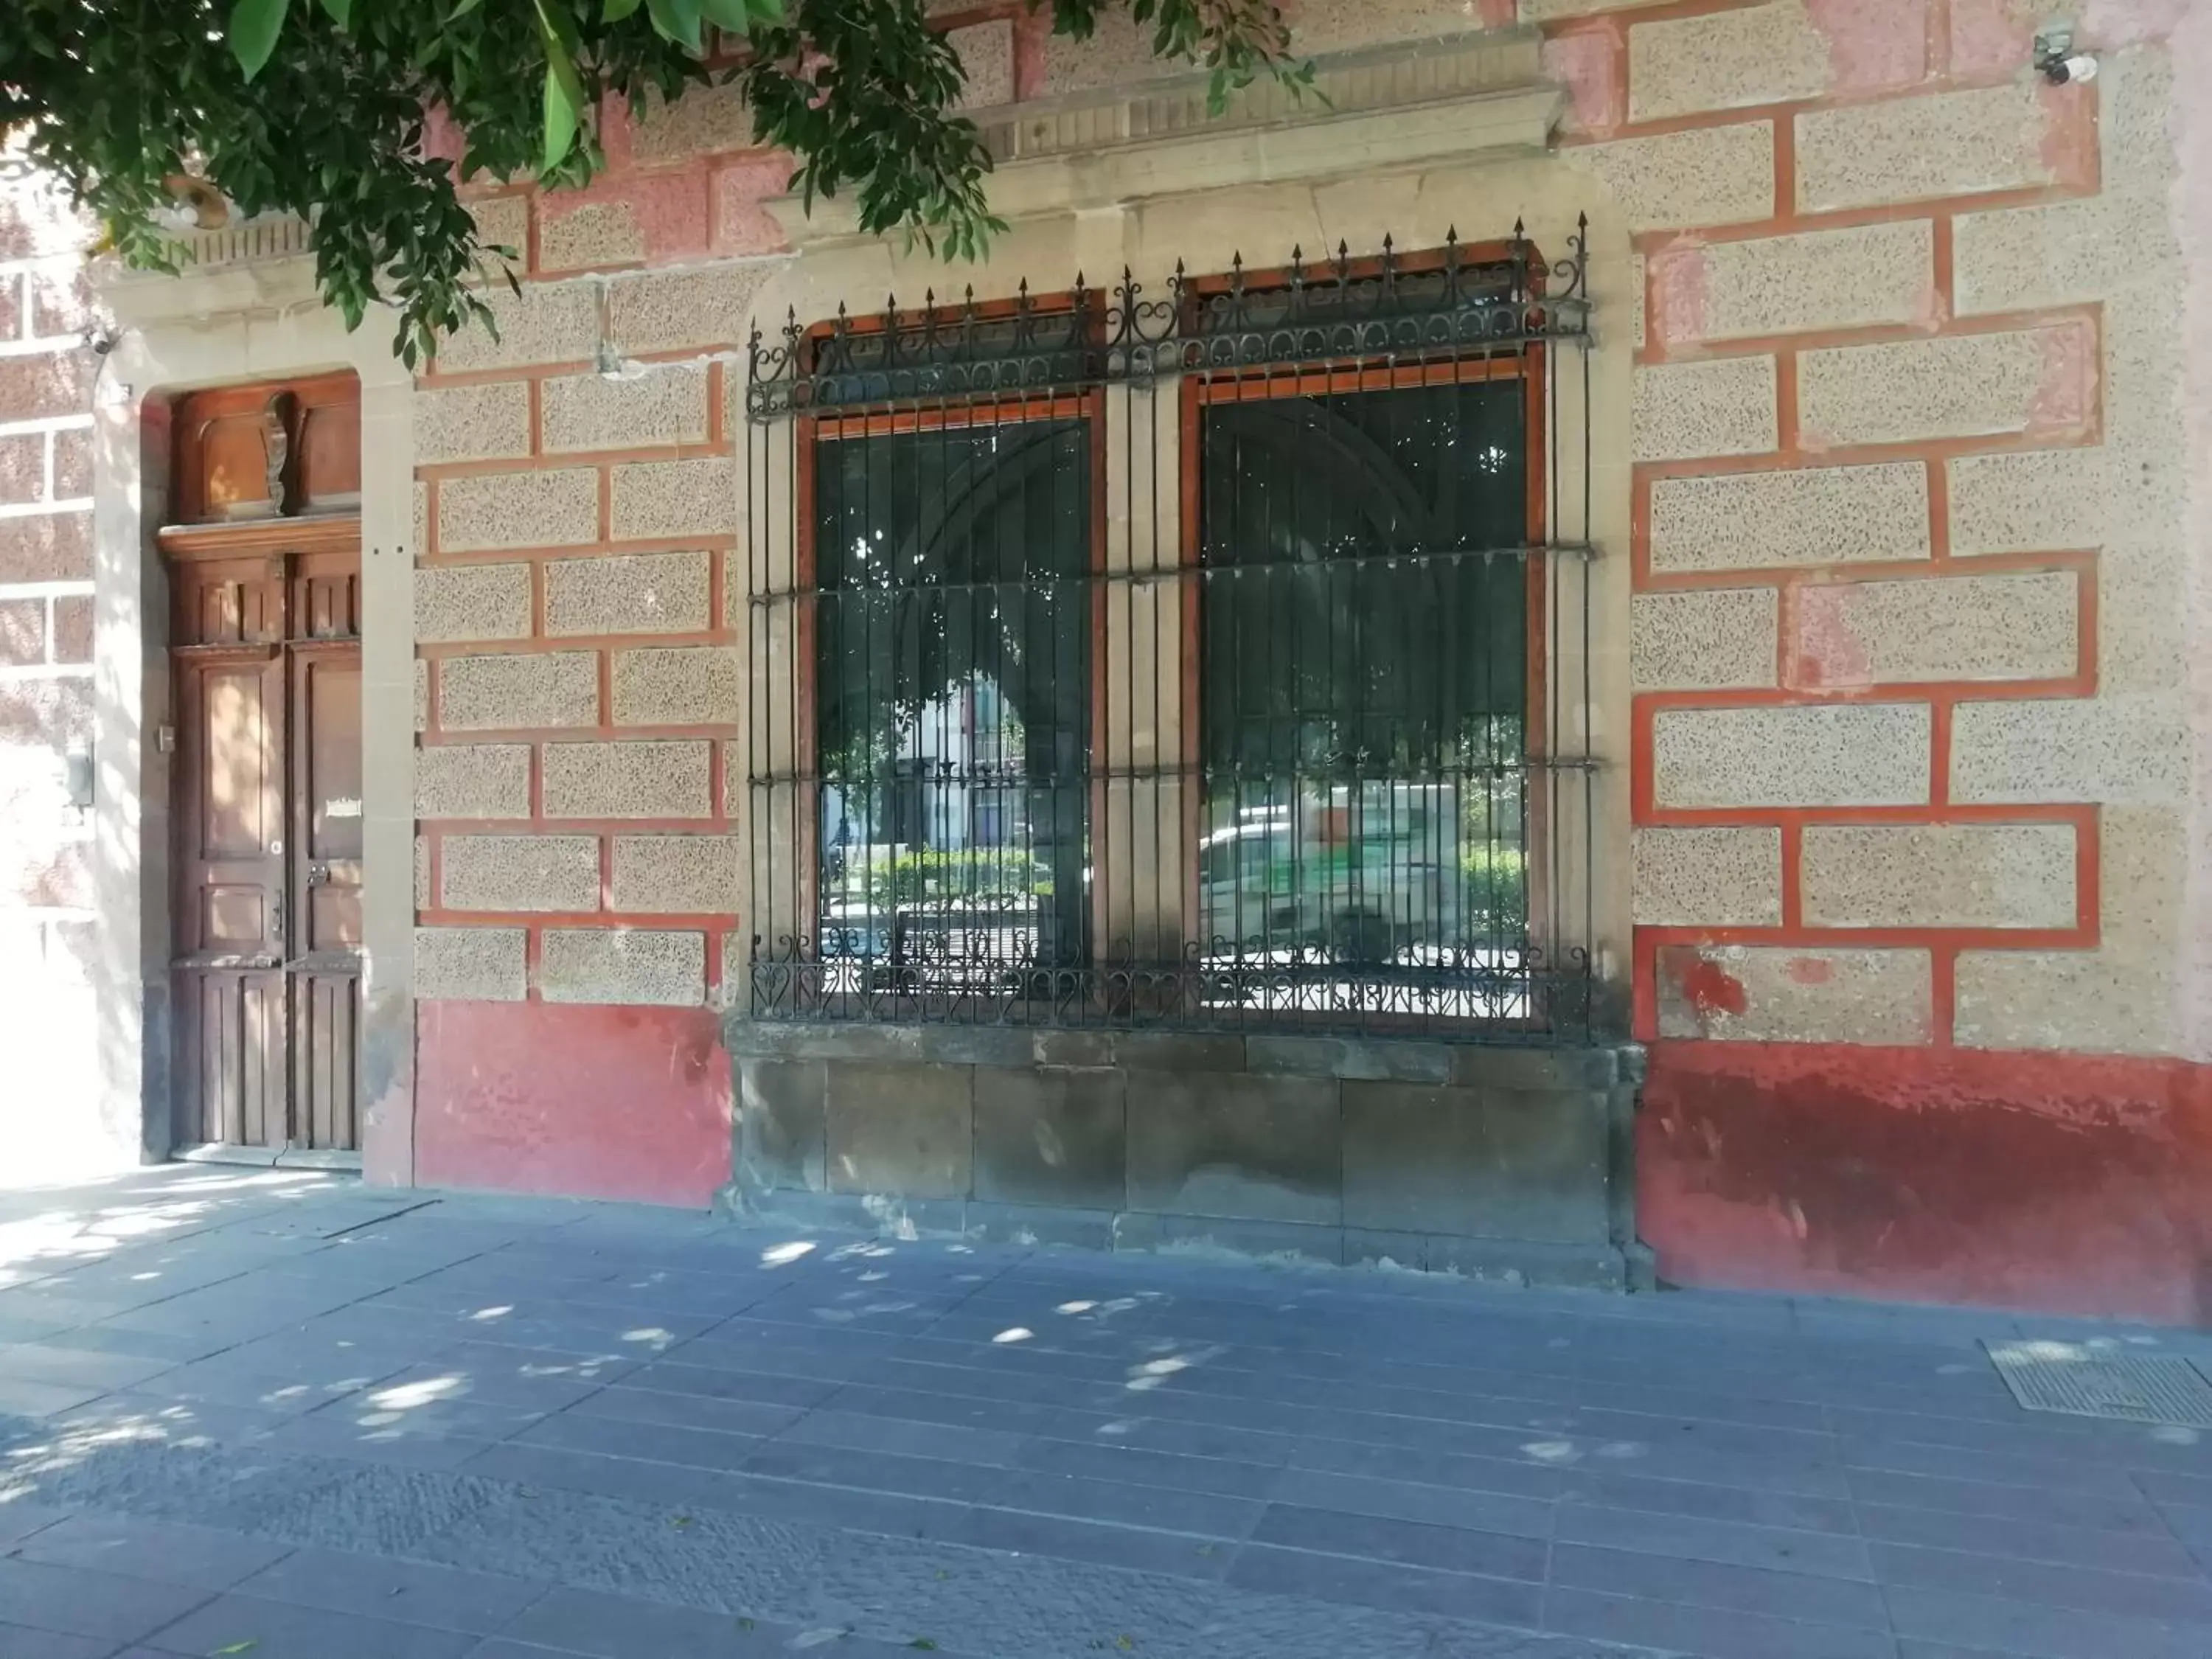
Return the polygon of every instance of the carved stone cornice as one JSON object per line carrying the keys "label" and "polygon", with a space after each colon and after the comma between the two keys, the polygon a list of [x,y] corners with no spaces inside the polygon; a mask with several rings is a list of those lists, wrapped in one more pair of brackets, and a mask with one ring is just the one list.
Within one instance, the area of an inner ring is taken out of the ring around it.
{"label": "carved stone cornice", "polygon": [[[986,186],[992,210],[1010,222],[1249,185],[1302,182],[1547,149],[1565,105],[1565,93],[1543,75],[1539,31],[1516,27],[1400,43],[1316,59],[1315,94],[1300,97],[1270,82],[1237,94],[1219,117],[1206,113],[1207,76],[1194,74],[1026,102],[981,116],[983,140],[999,165]],[[765,203],[798,247],[858,238],[857,213],[848,199],[817,199],[811,216],[798,196]]]}

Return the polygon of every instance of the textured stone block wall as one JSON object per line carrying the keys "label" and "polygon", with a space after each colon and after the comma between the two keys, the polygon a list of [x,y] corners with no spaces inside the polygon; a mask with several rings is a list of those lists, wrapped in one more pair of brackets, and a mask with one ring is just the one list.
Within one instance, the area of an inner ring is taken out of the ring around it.
{"label": "textured stone block wall", "polygon": [[[2184,1052],[2166,986],[2178,969],[2187,837],[2177,242],[2165,200],[2176,168],[2166,50],[2172,7],[2118,3],[2092,21],[2105,72],[2089,87],[2045,88],[2027,68],[2037,10],[2017,0],[1395,0],[1353,8],[1301,0],[1291,14],[1306,49],[1322,52],[1521,21],[1543,27],[1546,65],[1571,94],[1560,153],[1618,196],[1642,279],[1632,396],[1632,623],[1634,847],[1639,1035]],[[787,250],[763,204],[788,177],[730,94],[709,91],[667,109],[606,112],[607,175],[580,195],[494,190],[475,204],[489,233],[516,249],[524,292],[490,291],[500,331],[453,341],[422,386],[423,743],[422,783],[425,995],[710,1000],[746,923],[717,903],[739,859],[728,808],[738,726],[732,583],[737,361],[760,282]],[[970,64],[976,106],[1088,90],[1164,72],[1124,18],[1084,46],[1055,38],[1018,5],[933,4]],[[611,381],[593,371],[602,354],[635,366]],[[572,935],[634,928],[630,946]]]}
{"label": "textured stone block wall", "polygon": [[93,1031],[88,973],[93,945],[91,814],[69,805],[65,767],[71,749],[88,750],[93,735],[94,560],[92,526],[92,399],[99,359],[81,343],[90,313],[81,252],[84,228],[36,177],[0,173],[0,1048],[19,1058],[22,1112],[0,1108],[0,1158],[12,1154],[11,1131],[32,1131],[48,1143],[90,1103]]}
{"label": "textured stone block wall", "polygon": [[2010,0],[1781,0],[1650,6],[1570,0],[1547,12],[1547,60],[1574,94],[1567,156],[1608,181],[1626,206],[1646,280],[1633,412],[1637,1022],[1642,1036],[2184,1053],[2169,989],[2180,970],[2189,728],[2183,703],[2179,252],[2166,200],[2176,171],[2165,8],[2115,5],[2092,21],[2104,71],[2091,86],[2045,87],[2028,70],[2038,9]]}
{"label": "textured stone block wall", "polygon": [[[478,190],[471,201],[487,240],[510,250],[521,291],[487,287],[497,325],[450,340],[417,389],[417,995],[427,1000],[700,1006],[717,1001],[726,973],[747,951],[733,808],[743,783],[738,684],[739,504],[735,468],[744,347],[757,290],[786,251],[781,230],[759,203],[785,191],[789,161],[754,147],[750,113],[732,92],[698,91],[672,107],[603,112],[609,171],[586,191],[546,195],[527,187]],[[1003,104],[1042,85],[1042,27],[1014,5],[938,7],[969,65],[972,106]]]}

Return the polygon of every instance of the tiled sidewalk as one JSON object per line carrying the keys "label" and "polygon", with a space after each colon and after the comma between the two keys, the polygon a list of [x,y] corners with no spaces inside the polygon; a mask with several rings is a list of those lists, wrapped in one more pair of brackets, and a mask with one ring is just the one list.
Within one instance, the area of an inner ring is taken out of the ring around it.
{"label": "tiled sidewalk", "polygon": [[[2020,1413],[1975,1343],[2051,1325],[1984,1316],[1681,1295],[1633,1298],[1486,1291],[1415,1278],[800,1236],[636,1209],[375,1192],[341,1181],[185,1167],[98,1187],[0,1198],[0,1658],[721,1659],[797,1651],[852,1659],[928,1651],[975,1659],[1341,1659],[1342,1656],[1580,1659],[1638,1648],[1725,1659],[2205,1659],[2212,1651],[2212,1449],[2191,1434]],[[2212,1352],[2202,1338],[2135,1336],[2172,1352]]]}

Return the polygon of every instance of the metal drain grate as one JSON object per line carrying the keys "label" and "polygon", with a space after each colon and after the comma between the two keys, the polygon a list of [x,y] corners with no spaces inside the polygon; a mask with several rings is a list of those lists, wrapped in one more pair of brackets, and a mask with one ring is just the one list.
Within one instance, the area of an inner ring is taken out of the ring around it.
{"label": "metal drain grate", "polygon": [[2212,1384],[2187,1360],[2177,1358],[2140,1356],[2081,1344],[2045,1340],[1983,1343],[1993,1364],[2021,1408],[2124,1421],[2212,1428]]}

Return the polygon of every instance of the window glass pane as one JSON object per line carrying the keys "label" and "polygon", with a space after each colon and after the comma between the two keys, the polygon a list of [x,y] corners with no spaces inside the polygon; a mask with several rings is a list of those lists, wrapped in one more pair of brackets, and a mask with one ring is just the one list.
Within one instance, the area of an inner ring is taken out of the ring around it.
{"label": "window glass pane", "polygon": [[[1199,901],[1206,949],[1212,956],[1351,965],[1383,984],[1437,967],[1478,968],[1525,945],[1527,904],[1522,769],[1528,661],[1527,413],[1521,381],[1505,380],[1207,404],[1202,420],[1200,720],[1205,802]],[[1424,1012],[1496,1014],[1474,1006]]]}
{"label": "window glass pane", "polygon": [[815,447],[814,550],[819,590],[816,637],[823,954],[911,969],[933,985],[994,989],[1013,963],[1078,963],[1088,954],[1088,776],[1091,652],[1089,433],[1083,421],[1014,422],[817,441]]}

